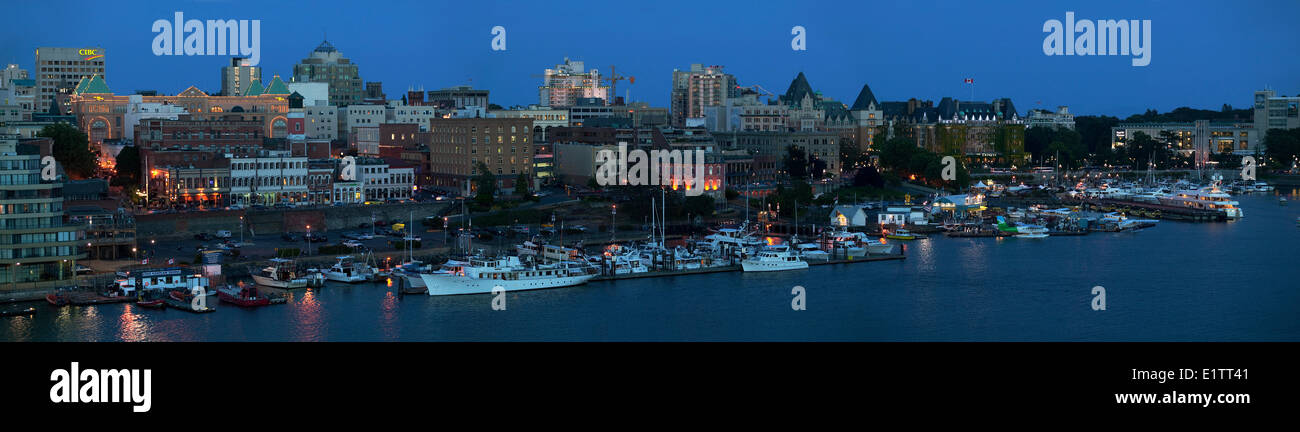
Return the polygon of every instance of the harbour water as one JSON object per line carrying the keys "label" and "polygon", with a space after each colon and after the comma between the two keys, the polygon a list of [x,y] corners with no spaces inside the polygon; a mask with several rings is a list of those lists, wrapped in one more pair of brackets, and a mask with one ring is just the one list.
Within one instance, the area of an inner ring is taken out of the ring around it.
{"label": "harbour water", "polygon": [[[1300,341],[1300,263],[1297,190],[1284,190],[1294,205],[1279,206],[1276,193],[1239,196],[1246,218],[1228,223],[1165,223],[1137,232],[1040,239],[947,238],[942,236],[908,243],[907,260],[819,266],[797,271],[766,273],[725,273],[601,282],[573,288],[507,293],[504,311],[492,309],[492,295],[437,297],[399,294],[386,284],[328,284],[325,288],[292,291],[287,303],[248,310],[220,303],[216,313],[206,314],[141,309],[130,303],[56,309],[41,303],[35,316],[0,318],[0,341],[793,341]],[[1092,310],[1094,286],[1105,287],[1106,311]],[[804,286],[806,310],[792,310],[793,287]]]}

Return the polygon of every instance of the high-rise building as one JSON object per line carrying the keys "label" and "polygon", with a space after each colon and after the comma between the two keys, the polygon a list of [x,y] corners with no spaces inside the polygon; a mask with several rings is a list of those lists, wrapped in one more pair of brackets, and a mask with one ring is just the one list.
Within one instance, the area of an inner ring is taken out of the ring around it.
{"label": "high-rise building", "polygon": [[346,58],[332,45],[325,40],[306,58],[294,66],[293,77],[293,82],[324,82],[329,84],[329,104],[338,107],[361,103],[366,95],[357,65]]}
{"label": "high-rise building", "polygon": [[47,112],[53,102],[58,101],[59,95],[69,94],[83,78],[88,78],[95,75],[105,76],[105,50],[100,47],[70,48],[54,47],[39,47],[35,54],[35,69],[37,85],[37,112]]}
{"label": "high-rise building", "polygon": [[83,258],[78,249],[81,226],[65,220],[63,176],[58,174],[53,180],[41,176],[41,155],[38,147],[20,143],[17,136],[0,136],[0,177],[7,179],[0,187],[0,207],[8,209],[0,224],[0,238],[6,239],[0,247],[0,290],[30,289],[39,284],[49,287],[63,286],[72,277],[75,258]]}
{"label": "high-rise building", "polygon": [[559,64],[553,69],[546,69],[543,76],[543,85],[539,87],[539,104],[543,106],[556,107],[568,107],[576,105],[578,100],[582,98],[595,98],[602,99],[606,105],[610,103],[610,86],[603,85],[599,71],[595,69],[587,71],[582,61],[571,61],[566,57],[563,64]]}
{"label": "high-rise building", "polygon": [[672,125],[679,127],[685,126],[687,118],[704,118],[706,108],[727,105],[727,100],[739,94],[735,77],[722,71],[723,66],[705,66],[701,64],[692,64],[689,71],[674,70],[672,78],[671,105]]}
{"label": "high-rise building", "polygon": [[261,82],[261,68],[257,66],[253,66],[248,58],[231,58],[231,65],[222,67],[221,76],[222,87],[221,88],[221,95],[228,96],[241,96],[245,94],[250,86],[255,81]]}

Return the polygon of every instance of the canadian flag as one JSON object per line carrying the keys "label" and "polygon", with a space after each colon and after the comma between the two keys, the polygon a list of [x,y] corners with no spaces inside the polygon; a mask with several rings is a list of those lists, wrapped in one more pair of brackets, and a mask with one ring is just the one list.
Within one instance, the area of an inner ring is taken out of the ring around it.
{"label": "canadian flag", "polygon": [[964,83],[971,84],[975,83],[974,82],[973,78],[965,78],[964,81]]}

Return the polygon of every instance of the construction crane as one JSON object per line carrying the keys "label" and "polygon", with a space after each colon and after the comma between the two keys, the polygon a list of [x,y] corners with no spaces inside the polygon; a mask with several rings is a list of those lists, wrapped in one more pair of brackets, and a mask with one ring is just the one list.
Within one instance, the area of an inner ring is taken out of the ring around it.
{"label": "construction crane", "polygon": [[746,89],[753,90],[757,92],[770,98],[777,96],[769,91],[768,91],[760,85],[755,85],[747,86],[743,86],[737,85],[736,88],[742,90]]}
{"label": "construction crane", "polygon": [[616,89],[618,81],[627,80],[629,85],[634,84],[635,82],[635,77],[631,76],[627,77],[618,75],[615,70],[615,66],[609,66],[609,76],[600,79],[609,82],[611,95],[607,102],[612,105],[617,94]]}

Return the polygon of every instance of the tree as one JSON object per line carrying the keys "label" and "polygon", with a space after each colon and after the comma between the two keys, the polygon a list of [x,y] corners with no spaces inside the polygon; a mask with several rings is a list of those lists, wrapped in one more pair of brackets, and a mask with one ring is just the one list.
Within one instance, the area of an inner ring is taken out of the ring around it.
{"label": "tree", "polygon": [[684,212],[690,215],[694,215],[707,216],[712,214],[714,210],[714,199],[707,195],[701,195],[699,196],[687,197],[684,202],[683,207]]}
{"label": "tree", "polygon": [[96,168],[95,154],[90,150],[87,135],[69,124],[63,123],[57,123],[45,126],[36,136],[53,139],[53,154],[56,160],[61,164],[68,175],[75,179],[81,179],[88,178],[94,175]]}
{"label": "tree", "polygon": [[117,155],[115,159],[116,167],[116,174],[112,181],[112,185],[116,186],[127,185],[138,185],[141,181],[141,166],[139,153],[137,147],[133,146],[125,146]]}
{"label": "tree", "polygon": [[[865,165],[867,161],[867,157],[852,140],[846,139],[839,140],[841,166],[845,169],[856,168]],[[884,134],[877,134],[877,143],[882,143],[885,141],[882,138]]]}
{"label": "tree", "polygon": [[787,153],[783,161],[787,173],[791,178],[800,179],[804,179],[808,177],[809,173],[809,165],[807,156],[803,149],[794,145],[792,145],[787,148]]}
{"label": "tree", "polygon": [[810,175],[814,179],[822,179],[825,175],[825,171],[827,167],[827,163],[813,155],[809,164]]}
{"label": "tree", "polygon": [[529,191],[529,180],[527,175],[520,173],[515,180],[515,184],[514,193],[521,197],[526,197],[530,196]]}
{"label": "tree", "polygon": [[878,188],[882,188],[884,185],[884,180],[877,169],[874,167],[865,167],[857,170],[857,172],[853,180],[853,186],[857,187],[866,186],[870,186]]}
{"label": "tree", "polygon": [[493,205],[497,188],[496,182],[496,178],[490,171],[486,164],[482,162],[478,162],[476,169],[478,173],[473,179],[477,190],[475,197],[475,201],[481,206],[489,208]]}
{"label": "tree", "polygon": [[1287,130],[1281,129],[1269,129],[1264,141],[1266,156],[1282,168],[1289,168],[1293,162],[1300,158],[1300,128]]}

